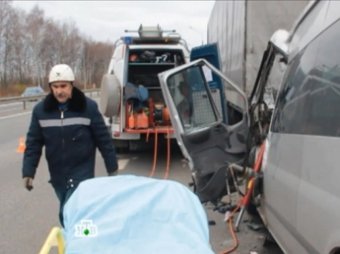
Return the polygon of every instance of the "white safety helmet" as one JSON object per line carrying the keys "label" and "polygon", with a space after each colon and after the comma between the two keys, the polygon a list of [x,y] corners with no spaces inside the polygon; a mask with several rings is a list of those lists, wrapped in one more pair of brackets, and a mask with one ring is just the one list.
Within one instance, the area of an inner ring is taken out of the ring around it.
{"label": "white safety helmet", "polygon": [[55,65],[51,70],[49,74],[49,83],[55,82],[58,81],[63,81],[74,82],[75,79],[74,74],[72,70],[69,65],[63,64],[57,64],[59,65]]}

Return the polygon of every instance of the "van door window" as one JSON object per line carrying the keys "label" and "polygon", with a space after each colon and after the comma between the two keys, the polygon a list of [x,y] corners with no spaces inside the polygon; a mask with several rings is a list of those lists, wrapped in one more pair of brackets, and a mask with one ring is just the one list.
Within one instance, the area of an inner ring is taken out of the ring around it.
{"label": "van door window", "polygon": [[201,68],[197,66],[192,66],[194,67],[189,68],[182,72],[176,74],[169,78],[169,88],[170,92],[175,104],[181,120],[185,130],[193,129],[197,127],[206,126],[210,125],[218,120],[212,107],[211,99],[207,91],[207,85],[204,81],[210,70],[201,71]]}
{"label": "van door window", "polygon": [[272,128],[273,132],[293,133],[311,135],[340,136],[340,120],[339,116],[340,108],[340,45],[333,41],[340,41],[340,36],[339,32],[340,26],[340,21],[338,21],[324,32],[296,57],[290,66],[290,69],[282,91],[280,95]]}
{"label": "van door window", "polygon": [[312,44],[296,56],[292,62],[288,65],[288,69],[282,89],[278,98],[277,106],[274,115],[274,120],[272,126],[272,132],[293,133],[297,133],[304,134],[304,125],[303,116],[308,110],[306,107],[305,102],[307,94],[305,90],[308,86],[306,86],[308,81],[308,73],[313,69],[317,48],[317,44]]}

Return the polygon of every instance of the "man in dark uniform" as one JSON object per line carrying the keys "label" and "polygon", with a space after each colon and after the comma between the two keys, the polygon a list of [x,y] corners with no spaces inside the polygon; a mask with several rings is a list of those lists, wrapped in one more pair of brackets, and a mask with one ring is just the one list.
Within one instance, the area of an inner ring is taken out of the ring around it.
{"label": "man in dark uniform", "polygon": [[96,102],[85,96],[83,92],[73,86],[75,78],[72,70],[68,65],[60,64],[52,68],[49,75],[49,84],[51,92],[40,102],[33,109],[30,126],[27,134],[26,145],[26,149],[24,155],[22,172],[23,176],[24,186],[30,191],[33,187],[33,181],[42,152],[43,145],[45,148],[45,154],[48,164],[50,175],[50,181],[60,202],[60,210],[59,215],[61,224],[63,224],[62,213],[63,206],[80,182],[94,177],[95,155],[97,146],[100,151],[105,162],[106,169],[109,175],[115,175],[118,169],[116,154],[111,137],[97,106]]}

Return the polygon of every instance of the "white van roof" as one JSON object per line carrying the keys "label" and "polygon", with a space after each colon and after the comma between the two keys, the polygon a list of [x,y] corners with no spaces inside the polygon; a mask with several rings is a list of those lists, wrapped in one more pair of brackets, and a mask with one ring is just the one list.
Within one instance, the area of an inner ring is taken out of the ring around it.
{"label": "white van roof", "polygon": [[143,45],[148,44],[152,45],[157,44],[175,45],[179,44],[183,45],[187,48],[187,44],[175,30],[163,30],[159,25],[155,26],[145,26],[141,25],[137,30],[125,30],[126,33],[130,33],[130,35],[123,36],[116,42],[116,46],[122,43],[129,45],[138,45],[142,44]]}
{"label": "white van roof", "polygon": [[152,45],[148,44],[131,44],[130,46],[129,44],[129,49],[162,49],[170,49],[168,50],[175,49],[173,50],[179,49],[183,49],[183,45],[179,44],[173,45],[165,44],[167,45],[161,44],[156,44]]}
{"label": "white van roof", "polygon": [[287,42],[289,43],[289,58],[295,57],[293,56],[302,49],[312,40],[328,27],[334,22],[340,18],[340,12],[338,11],[340,8],[340,1],[319,0],[311,1],[306,7],[295,23],[290,31],[290,35]]}

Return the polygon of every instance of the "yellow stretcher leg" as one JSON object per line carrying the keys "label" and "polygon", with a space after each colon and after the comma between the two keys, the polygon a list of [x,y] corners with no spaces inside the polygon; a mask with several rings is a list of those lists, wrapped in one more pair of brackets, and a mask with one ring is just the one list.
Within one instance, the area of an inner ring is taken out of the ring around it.
{"label": "yellow stretcher leg", "polygon": [[58,254],[64,254],[65,250],[64,239],[60,228],[58,227],[53,227],[48,236],[46,240],[39,253],[40,254],[46,254],[50,253],[50,252],[53,247],[57,247],[58,249]]}

